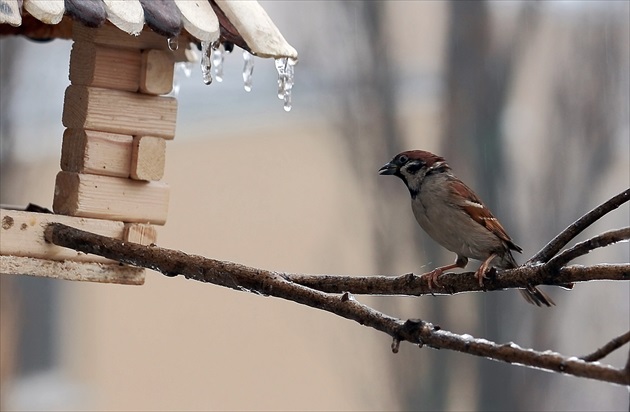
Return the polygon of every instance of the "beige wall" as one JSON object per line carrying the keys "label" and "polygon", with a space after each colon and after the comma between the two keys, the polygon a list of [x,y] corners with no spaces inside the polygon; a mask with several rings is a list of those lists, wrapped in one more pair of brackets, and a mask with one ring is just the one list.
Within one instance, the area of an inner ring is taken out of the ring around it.
{"label": "beige wall", "polygon": [[[82,383],[94,396],[91,406],[103,410],[191,410],[396,409],[398,405],[387,392],[384,354],[390,354],[388,337],[331,315],[272,298],[266,298],[176,278],[167,278],[151,271],[144,287],[66,283],[63,292],[63,355],[70,375]],[[269,269],[313,273],[370,273],[370,268],[361,257],[369,250],[364,235],[368,228],[360,197],[348,179],[349,168],[334,141],[334,134],[323,125],[305,127],[303,134],[279,135],[278,130],[262,130],[256,136],[169,142],[166,180],[173,187],[168,224],[159,232],[159,245]]]}

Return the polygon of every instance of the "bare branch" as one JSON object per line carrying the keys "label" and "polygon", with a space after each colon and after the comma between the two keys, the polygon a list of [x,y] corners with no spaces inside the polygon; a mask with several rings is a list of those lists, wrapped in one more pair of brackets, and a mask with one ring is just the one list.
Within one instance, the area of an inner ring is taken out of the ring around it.
{"label": "bare branch", "polygon": [[564,251],[548,261],[546,265],[550,268],[558,268],[578,257],[584,255],[597,248],[604,247],[617,242],[630,239],[630,227],[609,231],[577,244],[571,248]]}
{"label": "bare branch", "polygon": [[528,283],[534,285],[538,284],[564,286],[570,283],[598,280],[630,280],[630,264],[604,264],[586,267],[579,265],[563,267],[557,270],[551,271],[544,265],[532,266],[524,266],[514,269],[498,271],[495,275],[489,274],[489,278],[484,281],[484,286],[480,287],[477,280],[474,276],[474,272],[454,273],[447,273],[438,278],[441,286],[432,289],[418,276],[411,273],[399,276],[348,276],[328,275],[284,274],[287,279],[311,288],[330,293],[341,293],[346,291],[355,294],[382,295],[397,295],[418,296],[430,294],[454,294],[475,291],[490,291],[525,287]]}
{"label": "bare branch", "polygon": [[622,205],[630,199],[630,189],[627,189],[584,215],[565,229],[553,239],[544,247],[531,258],[530,258],[526,264],[533,264],[546,262],[554,256],[570,241],[576,236],[597,220],[606,214]]}
{"label": "bare branch", "polygon": [[619,348],[630,341],[630,331],[629,331],[615,338],[608,342],[603,346],[592,353],[581,357],[580,359],[587,362],[592,362],[597,361],[603,358],[615,350]]}
{"label": "bare branch", "polygon": [[340,295],[326,293],[291,282],[285,274],[247,267],[242,265],[210,259],[152,246],[143,246],[89,233],[57,223],[52,223],[45,229],[45,240],[57,245],[118,260],[122,262],[153,269],[170,276],[181,274],[187,278],[219,285],[238,290],[273,296],[329,312],[386,333],[393,338],[392,350],[396,351],[401,340],[438,349],[449,349],[495,360],[623,385],[630,385],[630,376],[625,369],[617,369],[612,366],[586,362],[573,357],[569,358],[551,351],[539,352],[522,348],[512,343],[501,345],[482,339],[475,339],[468,335],[459,335],[443,330],[439,327],[421,320],[399,320],[360,303],[347,292]]}
{"label": "bare branch", "polygon": [[[623,369],[617,369],[608,365],[604,365],[597,363],[589,363],[574,357],[567,358],[560,354],[552,351],[541,352],[528,349],[524,349],[513,343],[499,344],[483,339],[475,339],[468,335],[459,335],[446,331],[436,330],[435,326],[418,320],[420,331],[420,338],[424,344],[440,349],[448,349],[471,354],[509,363],[514,363],[542,369],[624,385],[630,385],[630,373]],[[597,370],[590,368],[593,366],[601,366]],[[415,321],[407,321],[406,324]]]}
{"label": "bare branch", "polygon": [[[601,265],[589,267],[577,266],[564,267],[558,270],[550,270],[544,265],[530,267],[522,266],[518,268],[489,273],[482,289],[472,272],[460,273],[447,273],[440,277],[440,288],[429,288],[426,281],[413,274],[398,276],[373,276],[355,277],[331,275],[309,275],[273,272],[273,274],[295,283],[325,292],[382,295],[403,295],[452,294],[465,292],[501,290],[509,288],[524,288],[528,285],[565,285],[569,283],[596,280],[630,280],[630,263],[617,265]],[[203,278],[197,279],[238,290],[242,288],[260,290],[260,285],[250,285],[251,279],[239,277],[241,273],[268,273],[261,269],[250,268],[234,263],[208,259],[198,256],[188,255],[182,252],[154,247],[144,247],[131,243],[125,243],[123,247],[117,247],[115,243],[105,243],[105,239],[114,241],[114,239],[101,237],[60,224],[52,224],[47,228],[56,228],[54,233],[58,235],[64,234],[64,238],[59,240],[48,239],[53,230],[46,231],[47,239],[53,243],[73,249],[102,256],[125,263],[154,269],[170,276],[180,274],[187,276],[175,262],[182,261],[198,266],[201,272],[203,264],[213,263],[212,267],[197,275]],[[74,229],[69,234],[60,228]],[[161,253],[148,254],[151,250],[159,250]]]}

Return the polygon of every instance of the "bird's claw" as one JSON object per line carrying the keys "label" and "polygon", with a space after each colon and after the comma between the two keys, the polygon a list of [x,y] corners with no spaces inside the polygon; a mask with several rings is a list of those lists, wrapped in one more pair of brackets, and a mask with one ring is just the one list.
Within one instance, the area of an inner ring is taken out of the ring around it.
{"label": "bird's claw", "polygon": [[422,279],[426,279],[428,286],[429,290],[434,288],[434,286],[441,287],[441,286],[437,279],[442,274],[442,270],[438,268],[430,272],[428,272],[420,276]]}
{"label": "bird's claw", "polygon": [[492,267],[488,267],[488,266],[483,265],[475,272],[474,276],[478,279],[479,283],[479,286],[483,288],[483,284],[484,284],[483,280],[488,278],[487,274],[494,270]]}

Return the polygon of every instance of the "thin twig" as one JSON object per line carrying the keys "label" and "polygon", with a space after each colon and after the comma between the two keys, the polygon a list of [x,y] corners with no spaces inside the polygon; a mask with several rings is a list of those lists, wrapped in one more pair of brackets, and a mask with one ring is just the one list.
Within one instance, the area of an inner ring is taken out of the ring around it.
{"label": "thin twig", "polygon": [[605,357],[612,352],[630,341],[630,331],[614,338],[603,346],[592,353],[584,356],[580,357],[581,360],[588,362],[592,362],[597,361]]}
{"label": "thin twig", "polygon": [[597,248],[604,247],[617,242],[630,239],[630,227],[609,231],[577,244],[571,248],[562,252],[547,262],[546,265],[551,268],[559,268],[578,257],[584,255]]}
{"label": "thin twig", "polygon": [[606,214],[622,205],[630,200],[630,189],[627,189],[587,213],[570,225],[553,239],[544,247],[531,258],[530,258],[526,264],[544,263],[551,259],[555,255],[576,236],[597,220]]}
{"label": "thin twig", "polygon": [[396,350],[400,341],[429,346],[438,349],[449,349],[495,360],[623,385],[630,385],[630,379],[625,370],[602,364],[585,362],[576,358],[568,358],[552,351],[539,352],[522,348],[512,343],[501,345],[482,339],[475,339],[468,335],[460,335],[449,332],[422,320],[411,320],[403,321],[384,314],[358,302],[354,297],[347,293],[340,295],[324,293],[289,281],[286,276],[278,273],[186,254],[182,252],[151,246],[144,246],[89,233],[57,223],[49,224],[45,231],[46,241],[87,253],[92,253],[122,262],[153,269],[170,276],[181,274],[187,278],[288,300],[332,313],[388,334],[393,340],[392,349]]}

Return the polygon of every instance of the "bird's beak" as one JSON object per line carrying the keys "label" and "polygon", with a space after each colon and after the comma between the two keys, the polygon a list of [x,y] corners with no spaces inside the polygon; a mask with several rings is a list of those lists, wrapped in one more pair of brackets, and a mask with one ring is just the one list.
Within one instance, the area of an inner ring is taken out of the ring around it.
{"label": "bird's beak", "polygon": [[378,170],[379,175],[392,175],[398,172],[399,169],[397,165],[392,162],[389,162],[383,166]]}

